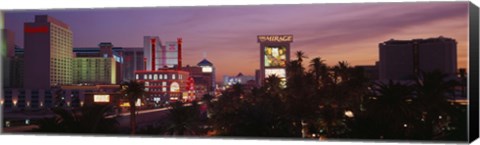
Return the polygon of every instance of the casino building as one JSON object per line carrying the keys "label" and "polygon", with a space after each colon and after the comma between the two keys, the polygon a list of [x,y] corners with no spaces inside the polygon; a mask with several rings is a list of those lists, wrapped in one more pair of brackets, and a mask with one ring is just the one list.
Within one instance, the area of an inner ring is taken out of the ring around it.
{"label": "casino building", "polygon": [[290,43],[293,42],[293,35],[258,35],[257,38],[257,42],[260,43],[260,64],[259,81],[260,85],[263,85],[265,78],[271,75],[275,75],[281,79],[281,83],[282,87],[286,87],[286,66],[290,59]]}
{"label": "casino building", "polygon": [[194,96],[192,87],[188,85],[192,85],[192,79],[189,79],[190,73],[181,69],[181,63],[182,38],[178,38],[176,42],[167,42],[164,46],[158,36],[144,36],[144,69],[135,71],[135,78],[136,80],[145,84],[145,90],[147,93],[147,100],[157,103],[162,102],[179,101],[177,100],[186,101],[191,100]]}

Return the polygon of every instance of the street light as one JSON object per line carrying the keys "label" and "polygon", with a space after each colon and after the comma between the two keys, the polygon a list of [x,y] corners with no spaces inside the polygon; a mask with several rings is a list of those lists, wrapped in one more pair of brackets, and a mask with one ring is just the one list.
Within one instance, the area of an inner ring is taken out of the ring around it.
{"label": "street light", "polygon": [[353,118],[354,116],[353,112],[349,110],[346,110],[345,112],[345,116],[350,117],[348,118]]}

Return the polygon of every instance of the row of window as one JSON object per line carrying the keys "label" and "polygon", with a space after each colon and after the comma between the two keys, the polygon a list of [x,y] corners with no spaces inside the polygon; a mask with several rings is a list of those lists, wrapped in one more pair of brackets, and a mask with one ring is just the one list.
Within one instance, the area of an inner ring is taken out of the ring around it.
{"label": "row of window", "polygon": [[[168,75],[166,74],[145,74],[144,73],[143,78],[139,78],[139,74],[135,74],[137,75],[135,76],[138,81],[138,79],[149,80],[159,80],[168,79]],[[171,74],[171,79],[175,80],[177,75],[175,74]],[[183,75],[182,74],[178,74],[178,79],[183,79]]]}

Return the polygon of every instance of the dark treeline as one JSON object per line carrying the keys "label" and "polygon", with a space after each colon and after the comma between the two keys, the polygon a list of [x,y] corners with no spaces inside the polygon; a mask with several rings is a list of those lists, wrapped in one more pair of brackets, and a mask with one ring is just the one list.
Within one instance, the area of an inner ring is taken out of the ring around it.
{"label": "dark treeline", "polygon": [[[302,51],[298,51],[295,59],[287,63],[287,79],[285,84],[276,76],[268,76],[261,88],[246,89],[241,84],[236,84],[223,91],[221,96],[215,97],[205,94],[200,103],[194,102],[188,105],[180,102],[173,103],[165,120],[160,120],[152,126],[141,129],[135,129],[135,122],[133,117],[131,133],[146,135],[201,136],[250,137],[311,138],[358,139],[395,139],[424,140],[467,140],[467,119],[466,106],[447,101],[454,97],[453,90],[455,86],[465,86],[464,82],[458,82],[437,71],[422,73],[410,81],[394,81],[382,82],[369,80],[365,75],[362,68],[350,66],[347,62],[342,61],[333,66],[326,65],[322,59],[318,57],[309,60]],[[63,111],[56,111],[61,117],[54,120],[43,122],[39,130],[48,132],[49,126],[62,125],[63,130],[58,131],[93,132],[105,133],[115,131],[115,126],[109,125],[111,120],[105,119],[99,119],[93,116],[100,116],[104,114],[85,111],[81,114],[92,115],[88,117],[74,117],[77,121]],[[127,97],[142,94],[143,87],[130,83],[125,89],[130,88],[134,91],[123,90]],[[130,100],[132,105],[137,98]],[[81,122],[86,119],[93,120]],[[306,62],[308,67],[303,67]]]}
{"label": "dark treeline", "polygon": [[[228,89],[219,97],[218,101],[210,103],[211,123],[216,135],[223,136],[267,137],[318,138],[381,139],[451,140],[466,140],[467,134],[466,107],[447,101],[453,97],[453,89],[459,83],[447,79],[447,75],[437,71],[422,73],[413,80],[404,82],[393,81],[383,82],[372,81],[366,78],[364,72],[361,68],[351,66],[344,60],[333,66],[327,66],[321,58],[317,57],[305,62],[307,58],[302,51],[296,53],[296,59],[287,64],[287,82],[286,87],[281,87],[280,79],[275,76],[268,76],[263,87],[245,90],[242,85],[237,84]],[[309,63],[308,68],[303,67],[305,63]]]}

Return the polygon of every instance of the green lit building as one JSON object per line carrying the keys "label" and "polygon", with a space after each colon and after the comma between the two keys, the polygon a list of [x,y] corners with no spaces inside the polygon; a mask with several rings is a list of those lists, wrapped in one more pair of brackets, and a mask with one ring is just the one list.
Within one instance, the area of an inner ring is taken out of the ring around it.
{"label": "green lit building", "polygon": [[113,45],[109,42],[103,42],[98,45],[100,47],[88,48],[74,48],[73,53],[74,51],[75,57],[73,60],[73,84],[93,85],[104,84],[118,84],[122,79],[122,75],[121,71],[123,60],[121,52],[113,51]]}
{"label": "green lit building", "polygon": [[73,75],[73,83],[76,84],[115,84],[117,80],[116,71],[116,60],[112,57],[78,57],[73,59],[73,64],[74,68]]}

